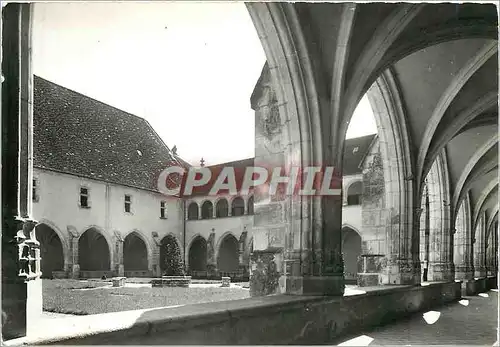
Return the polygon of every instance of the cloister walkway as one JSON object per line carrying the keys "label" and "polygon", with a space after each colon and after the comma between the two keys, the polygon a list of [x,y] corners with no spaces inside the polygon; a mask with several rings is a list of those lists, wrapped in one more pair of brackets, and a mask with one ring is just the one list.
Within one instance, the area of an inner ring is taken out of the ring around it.
{"label": "cloister walkway", "polygon": [[436,308],[424,314],[415,314],[404,320],[380,327],[370,331],[360,332],[357,336],[344,337],[333,343],[339,346],[354,346],[425,345],[484,345],[489,346],[498,345],[497,337],[498,317],[498,289],[494,289],[485,293],[481,293],[475,296],[464,297],[459,301],[440,308]]}

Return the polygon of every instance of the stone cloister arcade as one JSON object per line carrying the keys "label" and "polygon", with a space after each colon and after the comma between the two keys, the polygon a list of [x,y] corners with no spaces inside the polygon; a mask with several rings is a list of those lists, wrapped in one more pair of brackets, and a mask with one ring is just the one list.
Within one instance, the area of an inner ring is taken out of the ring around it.
{"label": "stone cloister arcade", "polygon": [[[261,77],[261,90],[254,94],[253,106],[256,111],[256,162],[296,165],[306,165],[319,162],[341,168],[345,134],[353,111],[363,95],[367,93],[374,112],[380,139],[380,166],[378,175],[384,182],[378,191],[370,191],[370,184],[364,184],[363,207],[371,203],[371,215],[363,215],[364,226],[374,229],[373,240],[364,241],[362,262],[374,265],[361,271],[373,279],[366,284],[419,284],[422,280],[422,261],[429,281],[455,281],[455,264],[466,270],[458,279],[485,277],[485,262],[490,263],[490,273],[497,273],[497,266],[493,261],[498,253],[492,245],[487,261],[485,237],[495,238],[496,198],[483,190],[498,182],[498,149],[497,14],[494,5],[418,4],[402,3],[398,4],[273,4],[248,5],[269,60]],[[332,197],[294,200],[270,201],[264,193],[255,193],[255,216],[279,209],[291,212],[261,223],[256,217],[255,229],[278,229],[288,269],[282,277],[280,289],[284,293],[339,294],[343,292],[343,272],[341,220],[342,200]],[[457,223],[460,205],[471,198],[472,217]],[[258,121],[272,123],[264,128]]]}
{"label": "stone cloister arcade", "polygon": [[253,215],[254,207],[254,201],[253,194],[247,198],[239,196],[225,198],[227,197],[220,197],[216,199],[207,199],[200,202],[194,201],[187,201],[186,220],[210,219],[214,218],[237,217],[247,215]]}
{"label": "stone cloister arcade", "polygon": [[[374,236],[363,244],[364,274],[378,284],[402,284],[419,285],[422,281],[422,261],[429,281],[463,280],[467,289],[480,279],[498,272],[498,36],[497,10],[492,4],[339,3],[247,3],[248,8],[267,57],[267,62],[251,103],[256,115],[256,165],[288,166],[331,165],[341,172],[345,134],[354,109],[366,92],[374,110],[380,141],[380,161],[375,160],[368,181],[382,180],[383,186],[364,184],[363,206],[371,206],[369,224]],[[2,168],[2,185],[4,214],[2,263],[3,271],[2,310],[23,312],[4,326],[4,336],[15,337],[25,333],[34,291],[28,295],[27,286],[36,286],[39,252],[33,229],[36,223],[30,219],[31,187],[29,105],[31,92],[30,4],[9,4],[4,9],[2,116]],[[342,254],[342,199],[336,196],[285,198],[268,197],[264,189],[255,191],[254,240],[254,251],[271,253],[280,266],[279,293],[340,296],[344,293],[344,260]],[[18,257],[18,245],[29,248],[33,255],[27,261]],[[257,265],[270,257],[262,257],[255,260]]]}

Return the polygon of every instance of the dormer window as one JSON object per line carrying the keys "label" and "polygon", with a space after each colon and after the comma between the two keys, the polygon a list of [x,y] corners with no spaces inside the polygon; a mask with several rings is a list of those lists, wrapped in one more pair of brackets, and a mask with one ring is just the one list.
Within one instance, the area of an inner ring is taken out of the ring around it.
{"label": "dormer window", "polygon": [[353,150],[353,154],[357,153],[359,151],[359,147],[355,147]]}

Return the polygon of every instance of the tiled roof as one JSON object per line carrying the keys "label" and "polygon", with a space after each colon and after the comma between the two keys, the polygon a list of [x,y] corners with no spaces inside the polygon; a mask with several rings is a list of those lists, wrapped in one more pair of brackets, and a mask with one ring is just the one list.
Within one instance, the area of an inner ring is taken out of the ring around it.
{"label": "tiled roof", "polygon": [[[211,177],[208,183],[202,186],[194,187],[191,196],[203,196],[207,195],[224,167],[233,167],[235,174],[236,187],[238,191],[240,190],[246,168],[254,166],[254,157],[245,159],[213,165],[207,167],[211,172]],[[230,192],[221,190],[220,194],[228,193]]]}
{"label": "tiled roof", "polygon": [[[369,148],[376,135],[377,134],[373,134],[362,137],[347,139],[345,143],[345,148],[343,162],[343,175],[361,174],[363,170],[359,167]],[[241,160],[220,164],[210,166],[206,166],[211,170],[211,178],[209,182],[202,186],[194,187],[191,196],[205,196],[209,194],[209,192],[218,176],[224,167],[235,167],[235,180],[237,185],[236,189],[240,190],[246,168],[254,165],[254,158],[250,158]],[[220,193],[223,194],[228,192],[221,191]]]}
{"label": "tiled roof", "polygon": [[359,166],[366,153],[369,149],[372,142],[376,136],[376,134],[373,134],[360,137],[347,139],[344,146],[343,169],[343,175],[361,174],[362,170]]}
{"label": "tiled roof", "polygon": [[[36,76],[34,76],[34,166],[56,171],[133,187],[157,191],[157,178],[160,172],[170,165],[175,165],[176,158],[158,135],[146,120],[128,113]],[[181,160],[181,165],[188,164]]]}

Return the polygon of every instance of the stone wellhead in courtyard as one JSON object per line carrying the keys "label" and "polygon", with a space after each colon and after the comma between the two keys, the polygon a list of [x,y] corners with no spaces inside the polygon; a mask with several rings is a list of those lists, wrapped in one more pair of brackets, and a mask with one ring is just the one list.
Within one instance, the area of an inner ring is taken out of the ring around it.
{"label": "stone wellhead in courtyard", "polygon": [[163,345],[248,344],[411,345],[498,345],[498,9],[494,3],[243,3],[59,4],[34,2],[2,4],[2,343],[6,345],[69,344],[148,344]]}

